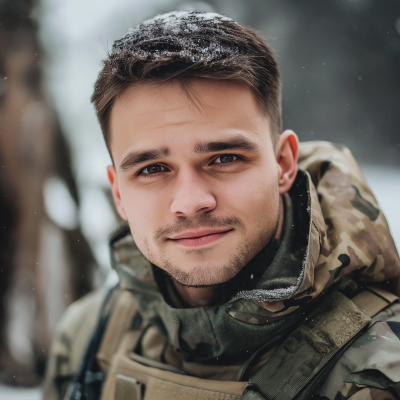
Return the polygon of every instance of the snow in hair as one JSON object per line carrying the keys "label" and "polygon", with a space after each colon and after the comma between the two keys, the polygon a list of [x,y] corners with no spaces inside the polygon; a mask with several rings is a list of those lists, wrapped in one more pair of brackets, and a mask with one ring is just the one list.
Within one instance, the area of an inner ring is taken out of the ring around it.
{"label": "snow in hair", "polygon": [[222,23],[238,24],[231,19],[219,14],[194,11],[175,11],[165,14],[159,15],[142,23],[134,28],[131,28],[123,38],[115,42],[112,49],[111,57],[119,58],[129,55],[145,60],[160,60],[172,57],[187,62],[201,62],[207,64],[234,56],[239,53],[239,49],[229,41],[229,34],[223,29]]}

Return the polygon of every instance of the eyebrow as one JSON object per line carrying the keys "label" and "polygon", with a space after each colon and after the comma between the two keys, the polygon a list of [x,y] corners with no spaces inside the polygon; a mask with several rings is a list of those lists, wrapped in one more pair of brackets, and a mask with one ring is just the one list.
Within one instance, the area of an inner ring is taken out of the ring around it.
{"label": "eyebrow", "polygon": [[169,156],[170,152],[168,148],[164,147],[160,147],[162,148],[151,150],[135,151],[131,152],[125,157],[120,165],[120,169],[127,170],[139,164]]}
{"label": "eyebrow", "polygon": [[[255,152],[259,150],[259,146],[252,141],[241,135],[237,135],[229,139],[223,141],[205,142],[198,142],[194,147],[194,153],[207,153],[230,150],[242,150]],[[170,150],[166,147],[162,147],[158,149],[136,151],[132,151],[125,157],[120,165],[120,169],[125,171],[136,166],[136,165],[167,157],[170,155]]]}
{"label": "eyebrow", "polygon": [[222,151],[229,150],[233,150],[258,151],[259,147],[257,144],[241,135],[238,135],[224,141],[206,142],[200,142],[195,145],[194,150],[195,153],[205,153]]}

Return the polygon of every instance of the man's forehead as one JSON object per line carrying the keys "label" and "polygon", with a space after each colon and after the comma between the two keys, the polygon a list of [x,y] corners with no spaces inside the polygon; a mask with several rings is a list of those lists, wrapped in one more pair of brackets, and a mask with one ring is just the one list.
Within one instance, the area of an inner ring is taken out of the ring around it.
{"label": "man's forehead", "polygon": [[179,83],[164,85],[157,85],[147,84],[130,88],[116,100],[111,113],[110,127],[112,147],[117,147],[119,152],[134,144],[145,147],[152,142],[163,141],[162,145],[166,146],[168,141],[176,139],[193,144],[193,140],[199,141],[198,136],[217,136],[232,135],[235,131],[240,132],[254,133],[269,126],[268,117],[260,111],[255,97],[249,89],[234,82],[214,82],[210,80],[201,80],[192,82],[191,94],[193,102],[182,89]]}
{"label": "man's forehead", "polygon": [[[166,84],[152,84],[148,83],[132,86],[118,96],[113,106],[111,114],[111,125],[113,126],[121,120],[130,116],[145,122],[152,124],[162,123],[177,124],[207,119],[207,117],[217,122],[221,120],[214,114],[220,115],[226,118],[226,114],[232,111],[230,117],[239,118],[249,114],[253,117],[257,114],[265,118],[266,116],[259,108],[257,100],[251,90],[247,87],[232,81],[220,81],[208,79],[192,80],[183,86],[180,82],[173,82]],[[158,114],[161,120],[152,119],[154,114]]]}

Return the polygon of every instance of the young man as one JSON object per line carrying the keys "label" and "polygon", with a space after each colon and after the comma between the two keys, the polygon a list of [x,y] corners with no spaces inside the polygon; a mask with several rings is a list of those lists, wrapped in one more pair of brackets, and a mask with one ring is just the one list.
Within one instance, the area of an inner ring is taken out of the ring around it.
{"label": "young man", "polygon": [[100,290],[70,307],[55,337],[45,388],[45,399],[303,399],[397,399],[400,393],[400,307],[398,301],[400,263],[387,223],[348,148],[323,142],[299,143],[294,131],[281,131],[281,86],[278,68],[271,49],[258,34],[217,13],[173,12],[142,23],[114,44],[96,83],[92,98],[113,163],[107,170],[117,210],[128,223],[111,237],[112,263],[120,278],[118,286],[110,291]]}

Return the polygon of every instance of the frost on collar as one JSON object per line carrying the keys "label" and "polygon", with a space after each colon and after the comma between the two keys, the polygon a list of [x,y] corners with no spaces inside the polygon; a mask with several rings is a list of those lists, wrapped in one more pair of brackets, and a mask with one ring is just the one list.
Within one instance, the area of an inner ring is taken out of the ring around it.
{"label": "frost on collar", "polygon": [[180,60],[193,63],[200,62],[207,64],[234,56],[239,53],[238,47],[229,43],[229,34],[222,28],[222,24],[226,23],[237,26],[239,25],[228,17],[219,14],[194,11],[175,11],[165,14],[159,15],[140,24],[134,28],[131,28],[123,38],[115,42],[113,46],[111,56],[118,58],[127,54],[135,56],[139,59],[150,60],[159,60],[174,57]]}

